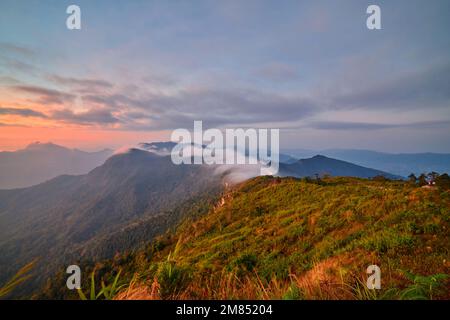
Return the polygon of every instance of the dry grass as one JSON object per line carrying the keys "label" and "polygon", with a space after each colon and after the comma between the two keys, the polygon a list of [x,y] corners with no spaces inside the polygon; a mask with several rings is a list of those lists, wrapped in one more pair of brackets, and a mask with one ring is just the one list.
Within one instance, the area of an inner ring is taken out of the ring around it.
{"label": "dry grass", "polygon": [[[169,256],[177,272],[189,274],[182,284],[173,286],[176,290],[172,293],[162,277],[158,283],[151,274],[149,283],[135,284],[119,296],[125,299],[157,299],[162,296],[166,299],[365,299],[390,298],[381,294],[386,290],[394,289],[399,292],[412,284],[411,280],[404,276],[404,270],[423,277],[441,273],[449,274],[448,250],[450,198],[445,194],[414,187],[402,182],[382,182],[341,178],[331,179],[323,185],[288,179],[274,180],[270,178],[258,178],[248,182],[234,192],[231,200],[220,204],[206,216],[182,226],[164,247],[154,255],[151,264],[158,266]],[[366,267],[372,264],[379,265],[383,270],[383,292],[365,291]]]}
{"label": "dry grass", "polygon": [[[240,278],[231,272],[224,272],[218,277],[205,277],[190,282],[186,289],[175,296],[168,297],[168,299],[175,300],[181,299],[186,300],[196,299],[205,300],[212,299],[223,300],[227,299],[264,300],[281,299],[285,298],[287,293],[295,287],[298,291],[298,296],[295,298],[308,299],[350,299],[354,298],[348,289],[348,285],[345,284],[341,274],[337,274],[335,270],[341,270],[342,259],[332,258],[315,264],[312,269],[300,275],[291,274],[288,280],[278,280],[274,277],[269,281],[262,280],[257,273]],[[134,283],[125,291],[122,292],[115,298],[119,300],[156,300],[160,299],[159,291],[160,285],[155,277],[151,283],[151,285],[143,283],[138,284]]]}
{"label": "dry grass", "polygon": [[114,300],[160,300],[159,291],[160,285],[155,277],[152,283],[149,287],[147,284],[139,284],[133,281],[126,290],[121,292],[116,296]]}

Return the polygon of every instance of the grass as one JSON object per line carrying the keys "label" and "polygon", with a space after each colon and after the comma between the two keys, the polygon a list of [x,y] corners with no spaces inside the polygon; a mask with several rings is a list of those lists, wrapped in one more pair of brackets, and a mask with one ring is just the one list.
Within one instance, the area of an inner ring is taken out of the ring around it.
{"label": "grass", "polygon": [[[211,209],[208,214],[187,220],[176,229],[160,237],[141,250],[119,254],[115,258],[93,265],[91,270],[98,272],[91,280],[89,298],[113,299],[449,299],[450,247],[450,193],[437,189],[425,189],[404,181],[377,181],[353,178],[324,178],[319,182],[309,179],[258,177],[235,187],[223,196],[224,203]],[[381,290],[369,290],[366,286],[366,267],[373,264],[381,268]],[[110,286],[101,285],[102,281],[114,284]],[[114,280],[121,269],[120,280]]]}
{"label": "grass", "polygon": [[33,261],[21,268],[4,286],[0,287],[0,299],[4,298],[8,295],[16,288],[21,284],[26,281],[32,276],[31,272],[34,267],[37,261]]}
{"label": "grass", "polygon": [[[195,221],[182,224],[177,231],[157,241],[162,250],[153,250],[147,262],[141,266],[144,286],[149,287],[155,283],[144,279],[158,279],[160,298],[167,299],[189,298],[210,299],[421,299],[437,299],[450,298],[450,291],[443,289],[448,284],[450,241],[450,198],[448,194],[433,190],[426,190],[401,181],[374,181],[351,178],[323,178],[320,184],[310,181],[288,178],[259,177],[240,185],[227,195],[225,204]],[[365,287],[366,267],[372,264],[380,266],[382,273],[382,290],[370,290]],[[169,254],[176,251],[176,259]]]}
{"label": "grass", "polygon": [[118,283],[121,271],[118,272],[113,281],[110,285],[106,285],[102,279],[101,284],[101,289],[97,294],[96,292],[95,275],[95,271],[92,271],[90,279],[90,289],[89,294],[87,297],[81,289],[78,289],[77,291],[81,300],[112,300],[125,285],[125,284],[119,286]]}

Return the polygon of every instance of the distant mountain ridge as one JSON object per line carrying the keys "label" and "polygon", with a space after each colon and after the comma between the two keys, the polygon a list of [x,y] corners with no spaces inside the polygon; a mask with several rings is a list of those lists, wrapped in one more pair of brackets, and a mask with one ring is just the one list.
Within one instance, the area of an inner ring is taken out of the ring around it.
{"label": "distant mountain ridge", "polygon": [[91,170],[100,165],[109,157],[112,155],[113,151],[109,149],[105,149],[97,152],[87,152],[76,149],[71,149],[51,143],[43,143],[35,142],[23,149],[11,152],[0,152],[0,189],[10,189],[27,187],[41,183],[61,175],[66,174],[78,175],[87,173]]}
{"label": "distant mountain ridge", "polygon": [[323,175],[338,176],[356,177],[363,178],[372,178],[376,176],[383,176],[390,179],[400,179],[401,177],[378,170],[359,166],[348,162],[330,158],[322,155],[317,155],[311,158],[298,160],[297,162],[286,164],[281,163],[280,168],[279,175],[283,176],[304,177],[325,176]]}
{"label": "distant mountain ridge", "polygon": [[[361,166],[348,162],[330,158],[322,155],[315,155],[307,159],[301,159],[299,160],[294,157],[284,153],[280,153],[279,158],[280,165],[279,176],[287,176],[302,177],[328,174],[332,176],[342,176],[366,178],[372,178],[379,175],[392,179],[400,179],[403,177],[379,170]],[[153,142],[151,143],[142,143],[138,146],[155,154],[168,155],[176,144],[173,142]]]}
{"label": "distant mountain ridge", "polygon": [[[150,152],[151,152],[162,155],[169,155],[174,147],[178,144],[177,143],[169,141],[167,142],[159,142],[141,143],[140,142],[139,147]],[[282,163],[286,163],[288,164],[296,162],[298,159],[295,158],[290,155],[281,153],[279,155],[279,161]],[[202,147],[204,148],[207,146],[203,145]],[[246,151],[248,154],[248,149]]]}
{"label": "distant mountain ridge", "polygon": [[330,149],[317,151],[304,149],[284,149],[283,152],[299,159],[311,157],[318,154],[337,159],[350,162],[358,165],[373,168],[401,176],[406,177],[411,173],[418,175],[434,171],[441,173],[450,173],[450,153],[433,153],[429,152],[421,153],[387,153],[368,150],[344,149]]}

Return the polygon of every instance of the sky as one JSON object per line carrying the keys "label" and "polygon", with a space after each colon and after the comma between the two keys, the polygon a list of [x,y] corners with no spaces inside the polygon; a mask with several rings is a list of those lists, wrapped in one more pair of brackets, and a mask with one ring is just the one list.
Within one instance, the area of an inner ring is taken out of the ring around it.
{"label": "sky", "polygon": [[[368,149],[389,152],[450,152],[450,0],[340,1],[253,1],[211,0],[207,1],[75,0],[1,0],[0,5],[0,150],[17,150],[34,141],[51,142],[87,150],[94,150],[168,139],[172,130],[179,128],[192,129],[194,120],[202,120],[205,128],[280,128],[281,148],[327,149],[332,148]],[[367,8],[371,3],[381,7],[381,31],[366,28]],[[81,7],[81,30],[68,30],[66,9],[71,3]]]}

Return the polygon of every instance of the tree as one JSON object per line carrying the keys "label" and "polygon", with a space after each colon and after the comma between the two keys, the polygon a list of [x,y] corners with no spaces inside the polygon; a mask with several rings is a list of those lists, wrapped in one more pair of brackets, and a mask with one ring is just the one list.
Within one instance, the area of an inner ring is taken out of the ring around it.
{"label": "tree", "polygon": [[448,174],[446,173],[444,173],[436,178],[435,183],[436,181],[436,186],[440,189],[445,190],[449,190],[450,188],[450,178]]}
{"label": "tree", "polygon": [[417,178],[414,173],[412,173],[407,177],[409,178],[409,182],[412,184],[416,184],[417,180]]}
{"label": "tree", "polygon": [[438,176],[439,178],[439,173],[438,173],[434,171],[432,171],[432,172],[427,175],[435,180]]}
{"label": "tree", "polygon": [[419,186],[423,186],[427,185],[426,175],[423,173],[419,176],[418,180],[419,184]]}
{"label": "tree", "polygon": [[377,181],[383,182],[388,181],[390,180],[385,177],[386,176],[380,175],[376,175],[378,176],[374,176],[372,179],[372,180]]}

